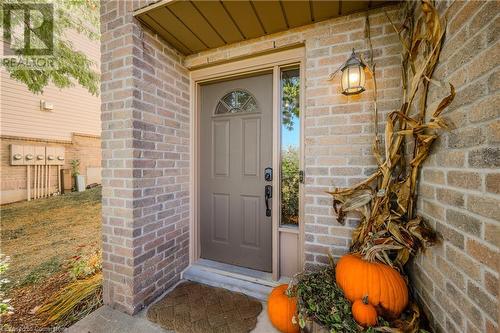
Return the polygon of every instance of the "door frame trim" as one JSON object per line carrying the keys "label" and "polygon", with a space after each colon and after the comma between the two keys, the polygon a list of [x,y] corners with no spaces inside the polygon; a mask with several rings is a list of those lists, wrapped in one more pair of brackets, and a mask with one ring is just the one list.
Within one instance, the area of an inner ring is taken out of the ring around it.
{"label": "door frame trim", "polygon": [[[201,246],[200,240],[199,213],[200,194],[199,188],[200,176],[199,172],[200,122],[201,103],[200,98],[201,84],[210,82],[214,82],[272,71],[273,75],[273,169],[279,171],[279,153],[281,148],[280,141],[280,84],[280,68],[298,65],[300,69],[301,82],[300,99],[300,168],[304,171],[304,123],[305,79],[304,75],[305,57],[305,48],[302,44],[299,47],[211,66],[196,70],[190,71],[190,131],[190,150],[192,154],[190,161],[190,186],[189,253],[189,263],[193,264],[200,258]],[[279,223],[280,201],[279,191],[273,191],[273,198],[278,199],[272,201],[272,275],[274,280],[279,280],[279,257],[279,232],[285,232],[298,233],[298,242],[299,270],[303,270],[304,260],[304,184],[301,184],[299,190],[299,229],[293,228],[280,227]],[[279,177],[274,177],[272,184],[274,189],[280,189]]]}

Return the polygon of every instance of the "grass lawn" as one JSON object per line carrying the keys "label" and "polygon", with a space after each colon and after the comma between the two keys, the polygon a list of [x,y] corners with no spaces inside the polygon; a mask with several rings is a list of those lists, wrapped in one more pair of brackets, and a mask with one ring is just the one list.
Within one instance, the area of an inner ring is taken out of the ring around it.
{"label": "grass lawn", "polygon": [[26,202],[5,205],[0,207],[1,225],[1,253],[10,257],[9,268],[5,277],[11,281],[7,286],[7,295],[12,299],[11,303],[14,308],[14,314],[6,320],[15,328],[17,323],[27,324],[35,318],[28,318],[33,309],[42,304],[45,299],[65,285],[68,281],[66,262],[73,257],[90,252],[100,247],[101,223],[101,188],[99,187],[84,192],[74,193]]}

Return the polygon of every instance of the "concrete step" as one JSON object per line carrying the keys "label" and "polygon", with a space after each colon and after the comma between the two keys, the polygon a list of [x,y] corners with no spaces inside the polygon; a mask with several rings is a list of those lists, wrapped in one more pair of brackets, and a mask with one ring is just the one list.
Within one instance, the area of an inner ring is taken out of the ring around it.
{"label": "concrete step", "polygon": [[289,283],[285,278],[278,281],[273,281],[270,273],[256,271],[249,269],[226,264],[219,263],[208,260],[200,259],[198,262],[191,265],[183,272],[182,277],[183,279],[205,284],[226,289],[233,291],[242,293],[262,301],[267,301],[268,295],[274,287],[282,283]]}

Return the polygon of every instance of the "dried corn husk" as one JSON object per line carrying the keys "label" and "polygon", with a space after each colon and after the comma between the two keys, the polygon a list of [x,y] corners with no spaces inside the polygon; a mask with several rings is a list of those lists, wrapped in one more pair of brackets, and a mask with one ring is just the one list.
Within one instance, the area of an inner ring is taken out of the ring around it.
{"label": "dried corn husk", "polygon": [[[428,156],[434,142],[438,137],[439,131],[447,129],[446,121],[441,117],[442,111],[453,101],[455,94],[454,88],[450,83],[450,94],[442,100],[426,122],[428,85],[433,82],[432,75],[438,62],[445,31],[445,23],[429,0],[423,0],[421,4],[422,16],[414,23],[414,10],[415,2],[407,2],[402,22],[399,26],[390,21],[399,37],[402,45],[402,65],[403,99],[401,108],[389,114],[385,126],[383,154],[380,150],[379,139],[376,134],[372,148],[379,168],[366,180],[351,188],[339,189],[329,192],[334,198],[334,206],[339,222],[344,223],[347,212],[357,212],[361,214],[360,223],[353,233],[352,251],[360,253],[367,259],[381,261],[402,271],[403,267],[414,254],[435,242],[436,236],[434,232],[416,212],[416,193],[419,168]],[[414,140],[414,147],[408,163],[406,162],[405,141],[410,138]],[[375,67],[372,63],[370,69]]]}

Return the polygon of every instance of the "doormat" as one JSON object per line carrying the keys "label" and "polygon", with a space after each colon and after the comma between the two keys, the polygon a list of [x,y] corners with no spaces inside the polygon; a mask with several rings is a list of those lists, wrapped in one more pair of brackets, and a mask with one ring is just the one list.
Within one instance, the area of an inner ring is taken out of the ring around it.
{"label": "doormat", "polygon": [[249,333],[256,325],[258,316],[262,310],[262,304],[257,300],[243,294],[192,282],[183,282],[161,300],[149,307],[147,314],[148,319],[168,330],[173,330],[177,333]]}

